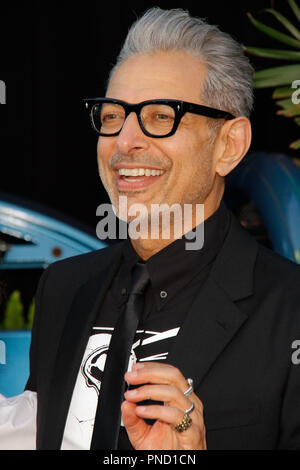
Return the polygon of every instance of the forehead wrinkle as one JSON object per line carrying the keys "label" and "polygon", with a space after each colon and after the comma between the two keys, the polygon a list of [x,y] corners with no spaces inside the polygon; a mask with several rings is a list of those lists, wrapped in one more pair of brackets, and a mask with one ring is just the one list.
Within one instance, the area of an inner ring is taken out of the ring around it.
{"label": "forehead wrinkle", "polygon": [[203,84],[205,68],[202,62],[197,58],[189,54],[176,51],[176,53],[162,53],[139,55],[126,60],[118,67],[112,77],[108,86],[106,96],[114,98],[124,99],[124,101],[133,102],[143,101],[149,99],[157,99],[162,98],[177,99],[185,101],[191,101],[200,103],[201,89]]}
{"label": "forehead wrinkle", "polygon": [[[112,87],[108,89],[106,96],[109,98],[123,99],[125,101],[135,103],[147,100],[156,99],[176,99],[185,101],[187,97],[183,94],[175,91],[171,93],[172,83],[168,80],[155,80],[151,84],[151,86],[137,87],[135,86],[129,87],[127,83],[123,83],[122,81],[116,82]],[[121,98],[124,96],[126,99]]]}

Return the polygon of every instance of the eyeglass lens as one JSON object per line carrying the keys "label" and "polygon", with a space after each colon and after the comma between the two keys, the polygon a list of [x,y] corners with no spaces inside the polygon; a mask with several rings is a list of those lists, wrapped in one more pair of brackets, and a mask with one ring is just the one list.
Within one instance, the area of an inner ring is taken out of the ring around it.
{"label": "eyeglass lens", "polygon": [[[164,104],[147,104],[142,107],[140,114],[140,119],[146,131],[153,135],[160,136],[167,135],[173,128],[175,117],[175,112],[173,108]],[[93,123],[96,128],[101,134],[110,135],[120,132],[126,118],[125,110],[122,105],[114,103],[100,103],[95,105],[94,106],[92,112]]]}

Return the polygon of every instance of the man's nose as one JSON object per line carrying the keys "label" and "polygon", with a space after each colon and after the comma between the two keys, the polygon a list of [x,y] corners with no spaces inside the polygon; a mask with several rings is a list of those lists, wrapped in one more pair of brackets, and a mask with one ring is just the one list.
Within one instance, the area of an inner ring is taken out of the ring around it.
{"label": "man's nose", "polygon": [[149,145],[149,139],[143,132],[139,124],[138,119],[136,113],[133,112],[128,115],[118,136],[117,137],[116,144],[118,151],[124,154],[129,154],[138,150],[146,150]]}

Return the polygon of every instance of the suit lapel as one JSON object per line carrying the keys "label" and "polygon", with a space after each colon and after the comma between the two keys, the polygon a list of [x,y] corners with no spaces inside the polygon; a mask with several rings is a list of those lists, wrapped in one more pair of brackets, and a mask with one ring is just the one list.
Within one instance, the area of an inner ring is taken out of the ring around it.
{"label": "suit lapel", "polygon": [[194,302],[178,335],[168,358],[168,362],[179,368],[185,377],[193,377],[195,388],[199,385],[210,368],[217,359],[220,354],[242,325],[247,320],[247,316],[240,311],[220,288],[216,285],[212,279],[208,279]]}
{"label": "suit lapel", "polygon": [[67,317],[61,338],[57,354],[48,396],[48,403],[43,407],[44,413],[40,418],[38,422],[38,449],[59,449],[61,444],[64,428],[69,406],[78,372],[85,349],[93,324],[98,313],[106,292],[113,278],[119,267],[121,260],[121,249],[117,248],[117,253],[112,260],[108,259],[101,271],[78,289]]}
{"label": "suit lapel", "polygon": [[179,368],[185,377],[192,377],[194,381],[194,387],[197,388],[218,357],[237,333],[242,325],[247,321],[247,315],[240,310],[235,302],[240,299],[250,296],[253,292],[253,270],[258,248],[257,244],[240,225],[232,215],[230,229],[221,251],[216,260],[209,276],[192,305],[180,330],[173,347],[168,356],[169,363]]}

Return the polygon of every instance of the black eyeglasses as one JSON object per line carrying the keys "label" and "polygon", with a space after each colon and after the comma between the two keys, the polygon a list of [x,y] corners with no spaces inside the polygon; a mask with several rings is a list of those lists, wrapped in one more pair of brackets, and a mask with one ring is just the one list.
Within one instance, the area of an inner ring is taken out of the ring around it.
{"label": "black eyeglasses", "polygon": [[84,101],[87,109],[90,109],[90,117],[93,128],[102,136],[117,136],[120,132],[128,115],[132,112],[136,113],[140,127],[146,136],[158,138],[169,137],[175,133],[182,117],[187,112],[204,116],[215,119],[223,119],[227,120],[236,118],[231,113],[201,105],[173,99],[159,99],[144,101],[137,104],[130,104],[121,100],[106,98],[86,98]]}

